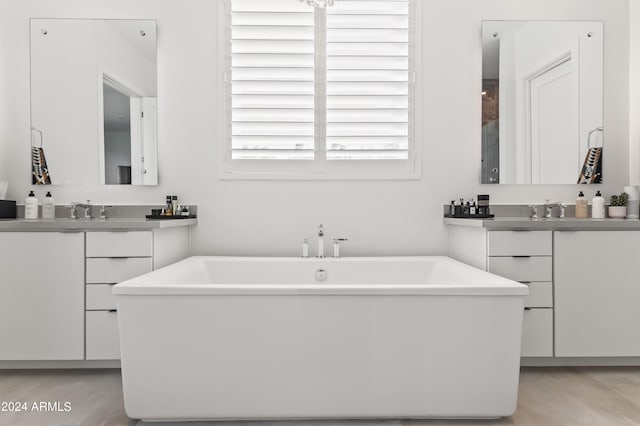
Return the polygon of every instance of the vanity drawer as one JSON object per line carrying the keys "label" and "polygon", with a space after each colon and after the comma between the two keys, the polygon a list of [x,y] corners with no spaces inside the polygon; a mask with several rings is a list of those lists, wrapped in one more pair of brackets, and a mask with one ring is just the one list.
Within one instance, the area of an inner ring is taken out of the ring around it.
{"label": "vanity drawer", "polygon": [[553,356],[553,310],[548,308],[532,308],[524,310],[521,352],[521,356],[526,357],[532,357]]}
{"label": "vanity drawer", "polygon": [[530,294],[525,298],[525,307],[538,308],[549,308],[553,307],[553,299],[552,282],[522,282],[529,287]]}
{"label": "vanity drawer", "polygon": [[120,353],[117,312],[112,311],[89,311],[85,313],[86,317],[86,360],[99,360],[120,359]]}
{"label": "vanity drawer", "polygon": [[116,309],[116,302],[115,297],[112,292],[114,286],[110,284],[92,284],[86,286],[86,310],[111,310]]}
{"label": "vanity drawer", "polygon": [[488,271],[497,275],[517,281],[528,281],[533,282],[540,281],[544,282],[548,281],[552,281],[552,256],[526,257],[517,257],[488,257]]}
{"label": "vanity drawer", "polygon": [[153,247],[152,232],[148,231],[129,231],[125,232],[86,232],[86,257],[148,257],[153,255]]}
{"label": "vanity drawer", "polygon": [[103,284],[118,283],[138,276],[152,271],[152,258],[149,257],[145,258],[86,258],[86,284]]}
{"label": "vanity drawer", "polygon": [[490,231],[488,234],[488,256],[510,256],[519,255],[542,256],[552,256],[552,231]]}

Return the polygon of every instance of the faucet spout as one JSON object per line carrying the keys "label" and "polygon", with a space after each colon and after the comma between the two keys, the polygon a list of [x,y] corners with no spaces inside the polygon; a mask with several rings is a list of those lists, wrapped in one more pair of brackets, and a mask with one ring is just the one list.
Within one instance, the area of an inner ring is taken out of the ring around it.
{"label": "faucet spout", "polygon": [[324,228],[322,224],[320,224],[318,228],[318,234],[317,232],[318,240],[318,248],[317,257],[320,258],[324,258]]}
{"label": "faucet spout", "polygon": [[[546,198],[544,206],[545,210],[545,218],[551,218],[552,216],[552,209],[556,207],[562,207],[563,203],[559,201],[555,202],[550,202],[548,198],[547,200]],[[561,215],[563,218],[564,214],[564,209],[562,209]]]}

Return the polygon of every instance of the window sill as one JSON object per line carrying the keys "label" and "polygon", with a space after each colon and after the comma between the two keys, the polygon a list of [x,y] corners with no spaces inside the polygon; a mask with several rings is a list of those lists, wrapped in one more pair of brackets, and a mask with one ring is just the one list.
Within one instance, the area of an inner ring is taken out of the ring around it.
{"label": "window sill", "polygon": [[347,161],[325,162],[323,170],[313,169],[318,166],[312,161],[304,161],[285,164],[280,163],[280,168],[271,162],[255,161],[248,160],[244,161],[240,160],[226,163],[220,168],[219,180],[273,180],[328,181],[354,181],[371,180],[375,181],[388,180],[420,180],[422,176],[419,165],[412,162],[404,161]]}

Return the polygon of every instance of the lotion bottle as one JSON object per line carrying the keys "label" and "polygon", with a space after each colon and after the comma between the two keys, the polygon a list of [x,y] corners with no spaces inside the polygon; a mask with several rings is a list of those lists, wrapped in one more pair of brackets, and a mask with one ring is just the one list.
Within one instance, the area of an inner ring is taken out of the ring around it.
{"label": "lotion bottle", "polygon": [[25,219],[30,220],[38,220],[38,200],[35,195],[33,191],[30,191],[25,201]]}
{"label": "lotion bottle", "polygon": [[54,199],[49,191],[48,191],[43,201],[42,208],[42,218],[47,220],[51,220],[55,219],[55,203]]}
{"label": "lotion bottle", "polygon": [[605,219],[605,200],[602,196],[600,191],[597,191],[595,196],[592,200],[592,219]]}
{"label": "lotion bottle", "polygon": [[580,191],[576,200],[575,211],[575,217],[577,218],[581,218],[583,219],[588,217],[588,204],[587,200],[584,196],[584,192]]}

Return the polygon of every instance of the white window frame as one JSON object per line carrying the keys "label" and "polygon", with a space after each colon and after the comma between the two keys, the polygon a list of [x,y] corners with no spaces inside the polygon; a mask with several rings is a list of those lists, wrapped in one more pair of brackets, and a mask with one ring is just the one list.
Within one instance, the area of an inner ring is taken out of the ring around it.
{"label": "white window frame", "polygon": [[[226,101],[217,103],[216,139],[218,143],[218,175],[220,179],[227,180],[419,180],[422,176],[422,121],[414,118],[423,116],[422,100],[423,82],[421,78],[423,67],[421,19],[422,15],[422,2],[415,0],[409,0],[409,20],[410,24],[409,43],[409,149],[407,160],[326,160],[326,126],[324,121],[326,114],[318,112],[319,104],[325,103],[325,85],[316,81],[316,105],[314,130],[315,136],[314,160],[252,160],[232,159],[231,140],[231,95],[230,72],[231,58],[230,27],[230,0],[217,1],[217,58],[216,74],[217,88],[215,100],[222,99]],[[324,37],[316,42],[316,49],[322,49],[316,53],[316,59],[320,54],[326,62],[326,49]],[[315,25],[325,26],[326,14],[315,14]]]}

